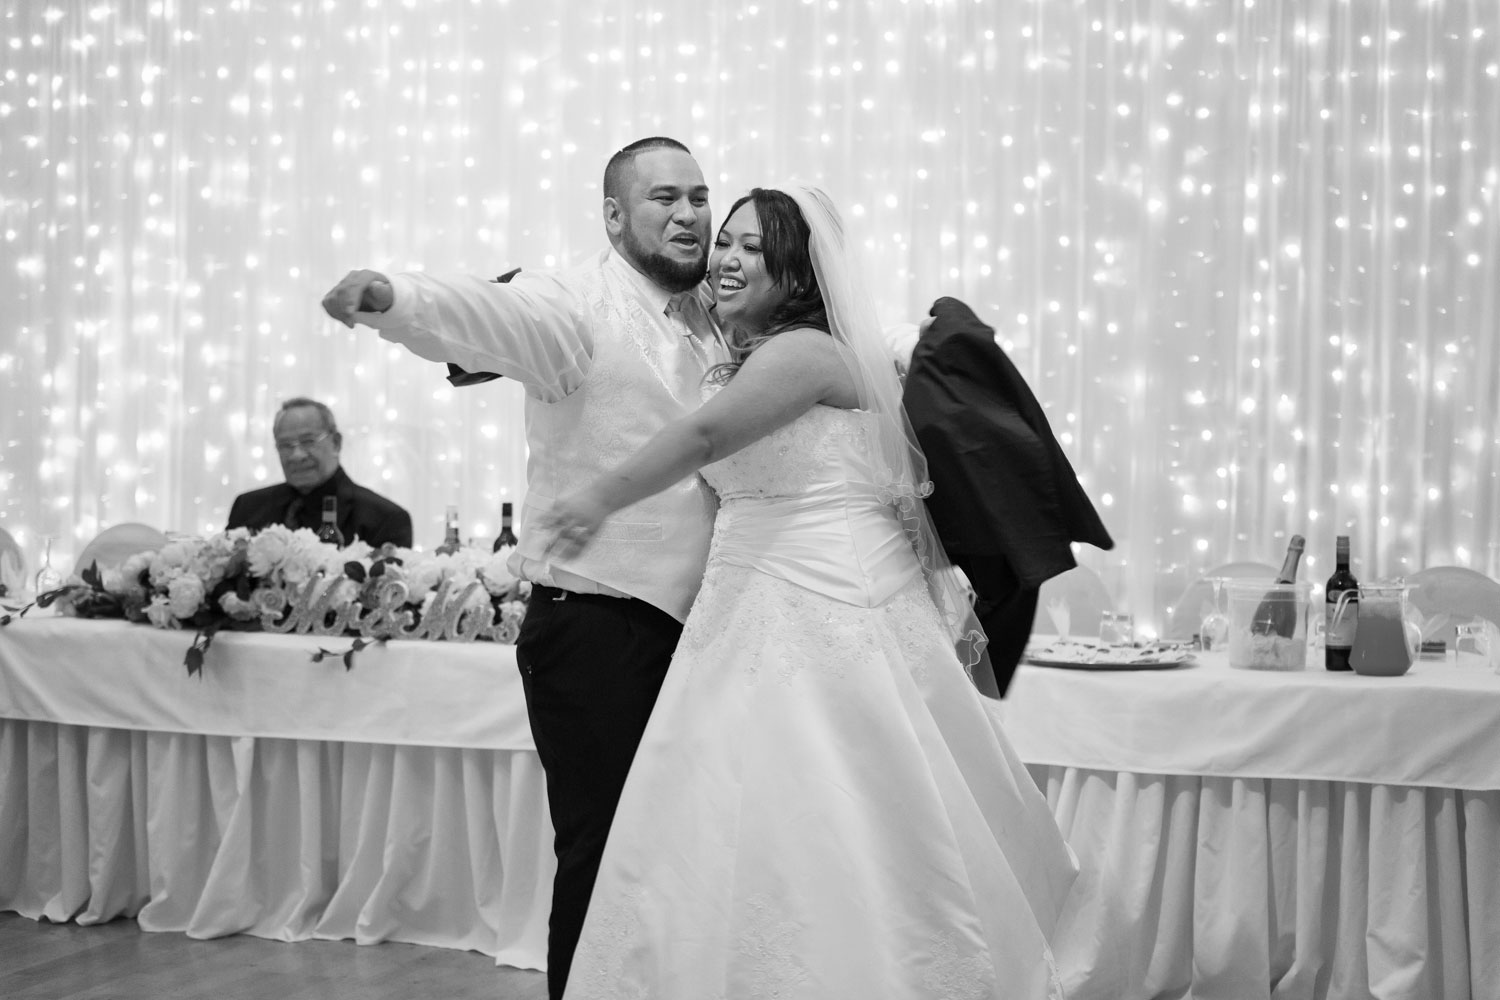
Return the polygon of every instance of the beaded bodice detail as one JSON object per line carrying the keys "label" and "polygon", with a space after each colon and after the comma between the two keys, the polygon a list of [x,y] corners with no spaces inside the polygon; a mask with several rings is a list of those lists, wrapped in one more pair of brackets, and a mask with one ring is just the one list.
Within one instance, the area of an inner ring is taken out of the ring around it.
{"label": "beaded bodice detail", "polygon": [[858,607],[881,606],[921,571],[897,517],[873,483],[868,457],[869,413],[817,405],[783,427],[703,470],[703,476],[721,497],[708,563],[710,573],[716,564],[736,565],[758,571]]}
{"label": "beaded bodice detail", "polygon": [[794,496],[820,487],[867,479],[867,466],[862,457],[866,444],[868,413],[818,405],[796,419],[728,457],[704,468],[701,473],[725,503],[744,497]]}

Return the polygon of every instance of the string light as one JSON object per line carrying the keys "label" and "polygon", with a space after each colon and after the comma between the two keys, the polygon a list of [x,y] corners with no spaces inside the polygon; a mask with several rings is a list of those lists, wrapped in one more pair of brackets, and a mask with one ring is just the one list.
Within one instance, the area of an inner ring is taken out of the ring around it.
{"label": "string light", "polygon": [[828,0],[715,13],[683,0],[640,6],[584,5],[560,20],[545,5],[439,0],[395,4],[317,0],[266,13],[258,4],[52,0],[0,13],[0,290],[0,520],[36,557],[44,534],[76,549],[101,525],[136,519],[179,530],[219,529],[234,493],[280,477],[266,445],[278,401],[302,393],[328,400],[341,420],[345,467],[412,510],[420,543],[441,537],[443,508],[454,502],[477,529],[524,489],[523,391],[510,382],[450,390],[440,367],[322,317],[317,300],[349,268],[482,273],[577,262],[603,245],[598,176],[610,151],[641,134],[677,134],[697,147],[720,215],[747,187],[793,176],[822,182],[847,206],[887,320],[918,319],[938,294],[970,302],[1024,371],[1121,548],[1112,555],[1080,550],[1145,626],[1199,572],[1236,558],[1275,563],[1289,533],[1308,535],[1309,561],[1350,532],[1361,578],[1448,560],[1493,571],[1500,542],[1500,318],[1493,289],[1500,251],[1500,135],[1481,95],[1493,94],[1500,7],[1461,0],[1402,6],[1166,3],[1147,21],[1116,5],[900,3],[868,11]]}

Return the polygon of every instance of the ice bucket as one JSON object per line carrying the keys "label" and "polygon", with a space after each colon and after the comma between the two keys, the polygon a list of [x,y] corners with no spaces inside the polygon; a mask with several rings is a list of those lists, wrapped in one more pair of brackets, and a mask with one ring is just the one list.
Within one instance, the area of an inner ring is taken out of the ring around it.
{"label": "ice bucket", "polygon": [[1235,668],[1277,671],[1298,671],[1306,668],[1307,650],[1307,614],[1312,584],[1303,582],[1283,584],[1268,580],[1237,579],[1228,581],[1230,629],[1228,648],[1230,665]]}

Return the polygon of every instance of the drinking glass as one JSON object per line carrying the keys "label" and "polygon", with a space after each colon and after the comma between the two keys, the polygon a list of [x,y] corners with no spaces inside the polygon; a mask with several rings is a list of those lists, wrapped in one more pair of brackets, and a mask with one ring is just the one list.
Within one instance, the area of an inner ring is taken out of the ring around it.
{"label": "drinking glass", "polygon": [[38,595],[54,590],[62,586],[64,581],[62,575],[50,565],[51,553],[54,536],[46,536],[44,543],[44,550],[40,566],[34,578],[34,592]]}
{"label": "drinking glass", "polygon": [[1130,613],[1106,611],[1102,613],[1099,630],[1100,641],[1110,645],[1131,645],[1134,641],[1134,632],[1133,617]]}
{"label": "drinking glass", "polygon": [[1456,654],[1474,654],[1488,661],[1491,653],[1491,640],[1490,631],[1492,627],[1481,621],[1456,625],[1456,638],[1454,646]]}
{"label": "drinking glass", "polygon": [[1221,577],[1208,578],[1212,589],[1213,601],[1213,609],[1201,620],[1199,636],[1201,648],[1205,651],[1222,648],[1228,641],[1230,630],[1230,620],[1222,605],[1222,591],[1227,578]]}

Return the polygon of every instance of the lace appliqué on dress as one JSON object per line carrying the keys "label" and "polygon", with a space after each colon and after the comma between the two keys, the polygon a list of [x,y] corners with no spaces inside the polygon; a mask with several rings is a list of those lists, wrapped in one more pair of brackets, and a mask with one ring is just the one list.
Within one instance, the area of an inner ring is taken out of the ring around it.
{"label": "lace appliqu\u00e9 on dress", "polygon": [[781,907],[765,895],[756,895],[742,904],[748,915],[748,923],[735,944],[736,951],[745,961],[746,984],[751,991],[744,996],[749,1000],[786,1000],[796,995],[795,988],[807,980],[807,971],[798,956],[800,952],[798,937],[801,927],[797,922],[781,918]]}
{"label": "lace appliqu\u00e9 on dress", "polygon": [[997,995],[994,979],[994,971],[991,961],[983,954],[961,953],[955,935],[949,933],[941,936],[930,952],[930,963],[922,980],[923,986],[932,1000],[989,1000]]}
{"label": "lace appliqu\u00e9 on dress", "polygon": [[[992,962],[982,954],[961,954],[957,938],[951,933],[942,936],[931,950],[931,962],[921,982],[931,1000],[990,1000],[1005,994],[997,985]],[[1066,1000],[1059,971],[1050,948],[1044,946],[1043,953],[1048,975],[1047,1000]]]}
{"label": "lace appliqu\u00e9 on dress", "polygon": [[802,491],[847,447],[857,451],[865,448],[868,414],[816,405],[804,415],[728,457],[704,468],[701,473],[724,501],[739,497],[758,497],[792,495]]}
{"label": "lace appliqu\u00e9 on dress", "polygon": [[603,907],[597,899],[591,904],[599,909],[590,914],[587,939],[594,952],[591,961],[575,964],[574,969],[588,968],[587,974],[570,974],[567,995],[570,1000],[653,1000],[646,984],[629,979],[629,971],[640,966],[635,960],[642,954],[644,946],[641,915],[646,893],[640,886],[630,886]]}
{"label": "lace appliqu\u00e9 on dress", "polygon": [[[711,554],[704,584],[673,660],[679,669],[691,669],[692,664],[732,662],[751,686],[767,676],[789,686],[805,671],[815,671],[821,676],[846,678],[851,664],[871,663],[876,656],[898,654],[918,686],[927,684],[932,669],[962,669],[954,658],[925,582],[918,576],[880,608],[856,608],[743,567],[716,562]],[[774,636],[776,641],[749,648],[728,637],[748,635]]]}

